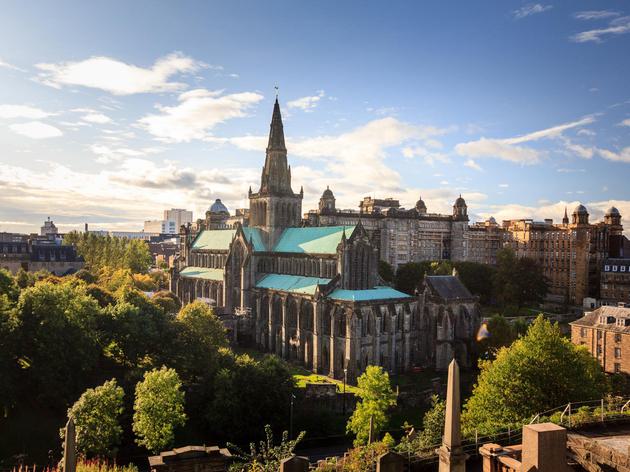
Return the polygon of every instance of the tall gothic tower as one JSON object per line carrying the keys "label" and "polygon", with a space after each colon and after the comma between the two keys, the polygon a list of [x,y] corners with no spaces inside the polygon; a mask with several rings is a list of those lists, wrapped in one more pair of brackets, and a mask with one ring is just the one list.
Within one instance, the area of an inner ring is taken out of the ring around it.
{"label": "tall gothic tower", "polygon": [[249,190],[250,210],[250,226],[262,229],[267,235],[269,248],[273,248],[283,229],[288,227],[299,226],[301,221],[301,211],[303,191],[298,194],[294,193],[291,187],[291,169],[287,162],[287,151],[285,143],[282,119],[278,101],[276,97],[271,123],[265,162],[262,172],[260,189],[256,194]]}

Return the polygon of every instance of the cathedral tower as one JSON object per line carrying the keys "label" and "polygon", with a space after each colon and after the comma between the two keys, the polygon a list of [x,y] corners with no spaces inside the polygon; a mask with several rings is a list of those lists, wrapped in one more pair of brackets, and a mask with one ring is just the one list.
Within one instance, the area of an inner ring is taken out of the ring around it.
{"label": "cathedral tower", "polygon": [[299,226],[301,221],[301,210],[303,191],[298,194],[294,193],[291,187],[291,169],[287,161],[287,152],[279,103],[276,96],[273,112],[266,155],[265,164],[262,170],[260,190],[256,193],[249,191],[250,209],[250,226],[262,229],[267,235],[269,248],[273,248],[283,229],[289,227]]}

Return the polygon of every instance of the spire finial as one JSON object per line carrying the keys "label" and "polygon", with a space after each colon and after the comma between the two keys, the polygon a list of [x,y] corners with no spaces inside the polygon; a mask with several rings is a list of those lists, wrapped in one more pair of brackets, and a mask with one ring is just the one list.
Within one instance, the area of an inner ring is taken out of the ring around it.
{"label": "spire finial", "polygon": [[279,93],[279,87],[277,84],[274,86],[276,98],[276,102],[278,101]]}

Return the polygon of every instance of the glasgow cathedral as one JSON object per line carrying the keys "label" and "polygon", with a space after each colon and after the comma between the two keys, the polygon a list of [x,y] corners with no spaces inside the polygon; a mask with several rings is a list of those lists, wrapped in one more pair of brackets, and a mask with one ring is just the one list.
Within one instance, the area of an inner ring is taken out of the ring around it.
{"label": "glasgow cathedral", "polygon": [[378,276],[379,246],[360,220],[347,225],[305,226],[302,217],[303,190],[297,193],[293,191],[279,103],[275,100],[264,166],[258,191],[249,190],[249,218],[247,224],[224,225],[227,210],[218,200],[197,225],[182,226],[180,237],[180,252],[171,276],[171,289],[186,304],[200,298],[213,306],[216,313],[236,317],[240,334],[260,349],[301,364],[315,372],[338,378],[355,378],[369,365],[380,365],[393,373],[419,366],[445,368],[454,356],[465,366],[470,362],[471,342],[479,324],[478,302],[454,276],[426,276],[421,292],[411,296],[387,286]]}

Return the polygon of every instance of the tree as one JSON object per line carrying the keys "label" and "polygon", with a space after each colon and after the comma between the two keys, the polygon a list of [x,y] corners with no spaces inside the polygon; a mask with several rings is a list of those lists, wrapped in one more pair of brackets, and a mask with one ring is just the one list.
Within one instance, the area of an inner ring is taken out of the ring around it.
{"label": "tree", "polygon": [[480,352],[485,352],[485,358],[494,358],[498,350],[503,347],[510,346],[517,338],[519,334],[516,329],[504,316],[498,314],[491,317],[486,323],[486,327],[488,332],[488,336],[480,340]]}
{"label": "tree", "polygon": [[155,293],[151,299],[152,302],[161,307],[166,314],[176,314],[180,310],[182,306],[181,302],[177,296],[173,293],[167,290],[163,290]]}
{"label": "tree", "polygon": [[176,427],[184,425],[187,418],[184,412],[184,394],[179,376],[174,369],[164,367],[145,373],[142,381],[136,385],[133,421],[133,430],[137,437],[136,443],[145,447],[154,453],[161,451],[172,445],[174,438],[174,432]]}
{"label": "tree", "polygon": [[567,338],[563,337],[557,324],[553,324],[540,315],[529,328],[525,336],[517,340],[509,347],[500,348],[494,361],[480,361],[480,374],[471,396],[465,404],[463,422],[467,430],[477,429],[484,432],[488,432],[521,422],[536,414],[567,403],[600,398],[606,389],[606,380],[598,363],[584,347],[574,345]]}
{"label": "tree", "polygon": [[75,245],[78,254],[84,258],[89,269],[98,270],[107,267],[115,269],[128,269],[135,273],[145,273],[152,263],[152,257],[146,241],[98,235],[94,233],[86,233],[70,232],[64,238],[64,244]]}
{"label": "tree", "polygon": [[494,297],[493,286],[493,280],[496,269],[491,265],[472,262],[456,262],[454,265],[457,270],[458,274],[460,280],[473,295],[479,296],[481,304],[488,304],[492,302]]}
{"label": "tree", "polygon": [[395,278],[395,274],[393,269],[391,265],[385,261],[379,259],[378,268],[378,274],[384,281],[389,283],[393,283]]}
{"label": "tree", "polygon": [[[119,418],[123,411],[123,403],[124,391],[117,383],[115,379],[111,379],[99,387],[87,389],[68,411],[68,417],[74,419],[76,429],[77,451],[86,457],[114,456],[123,431],[119,421]],[[64,428],[60,432],[63,438],[65,433]]]}
{"label": "tree", "polygon": [[0,295],[6,295],[9,301],[13,302],[17,301],[19,294],[20,289],[15,279],[10,272],[4,269],[0,269]]}
{"label": "tree", "polygon": [[430,271],[431,275],[451,275],[453,272],[453,266],[451,262],[447,260],[443,260],[438,262],[438,261],[430,263]]}
{"label": "tree", "polygon": [[414,293],[421,283],[425,274],[430,270],[430,262],[411,262],[399,266],[396,272],[395,283],[396,289],[409,294],[414,294]]}
{"label": "tree", "polygon": [[510,305],[516,306],[518,310],[524,305],[541,303],[548,291],[548,283],[539,264],[530,258],[518,258],[511,248],[502,248],[497,253],[497,269],[494,276],[494,290],[497,300],[501,306],[505,308]]}
{"label": "tree", "polygon": [[197,300],[181,308],[177,316],[177,321],[186,327],[195,338],[195,342],[203,346],[208,350],[215,350],[221,347],[228,347],[225,328],[223,324],[214,313],[212,309],[204,302]]}
{"label": "tree", "polygon": [[376,437],[387,423],[388,419],[388,410],[392,407],[396,405],[396,395],[391,387],[388,374],[379,366],[368,366],[366,370],[358,379],[359,396],[361,400],[349,420],[346,428],[348,432],[352,432],[356,434],[355,445],[367,444],[370,430],[370,420],[372,417],[373,430]]}
{"label": "tree", "polygon": [[18,346],[15,341],[16,321],[12,315],[13,305],[5,292],[0,297],[0,380],[0,413],[7,417],[9,408],[16,403],[16,390],[18,383],[18,366],[16,356]]}
{"label": "tree", "polygon": [[45,398],[52,404],[64,404],[85,389],[87,376],[94,372],[99,357],[101,337],[97,328],[102,312],[96,300],[87,294],[83,283],[76,285],[69,280],[64,283],[39,282],[34,286],[23,290],[14,314],[15,318],[19,361],[22,366],[25,379],[24,387],[31,389],[41,398]]}
{"label": "tree", "polygon": [[422,429],[414,438],[409,439],[406,435],[401,441],[397,449],[401,452],[412,453],[416,455],[421,455],[432,454],[437,446],[441,443],[444,429],[445,417],[445,402],[436,395],[433,395],[431,399],[432,406],[424,415]]}
{"label": "tree", "polygon": [[[218,372],[214,380],[214,394],[206,418],[213,431],[236,442],[241,442],[251,438],[251,432],[259,429],[261,424],[269,424],[277,428],[286,427],[294,381],[287,365],[275,356],[265,356],[260,362],[246,355],[226,359],[227,365]],[[233,415],[236,410],[239,415]]]}

